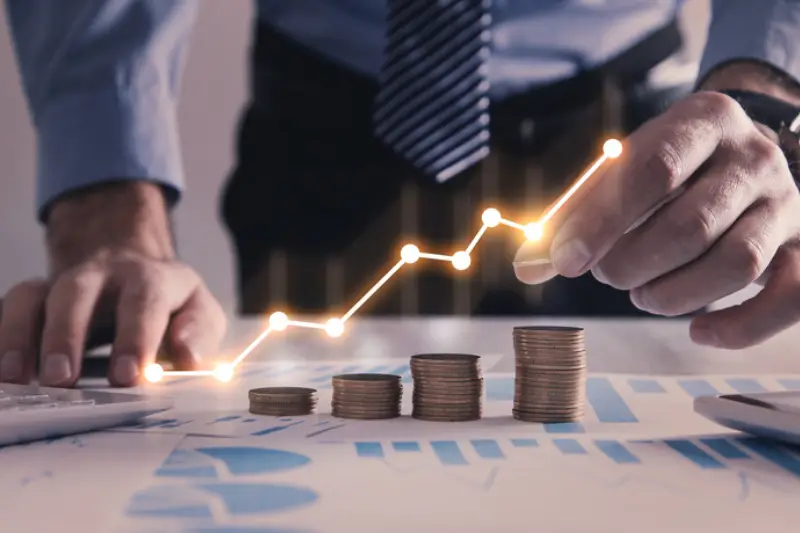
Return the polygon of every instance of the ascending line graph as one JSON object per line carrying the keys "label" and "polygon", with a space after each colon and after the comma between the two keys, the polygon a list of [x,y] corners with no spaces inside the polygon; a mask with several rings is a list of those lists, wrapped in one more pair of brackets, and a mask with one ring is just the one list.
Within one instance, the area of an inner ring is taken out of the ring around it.
{"label": "ascending line graph", "polygon": [[545,225],[607,160],[619,158],[623,148],[620,140],[610,139],[603,144],[603,153],[558,199],[538,220],[524,225],[504,218],[498,209],[487,208],[482,214],[482,225],[466,247],[451,255],[423,252],[415,244],[407,244],[402,247],[399,260],[354,304],[340,317],[331,318],[324,322],[315,322],[292,320],[284,311],[275,311],[269,318],[269,324],[233,361],[220,363],[212,370],[180,371],[166,371],[159,363],[154,363],[145,368],[144,376],[147,381],[154,383],[160,381],[167,376],[202,376],[213,377],[222,382],[229,382],[233,377],[236,367],[244,361],[270,334],[292,328],[314,329],[323,331],[330,337],[340,337],[344,332],[346,323],[396,274],[405,266],[424,260],[450,262],[455,270],[465,271],[471,266],[471,254],[489,229],[501,226],[509,227],[522,232],[528,241],[535,242],[542,238]]}

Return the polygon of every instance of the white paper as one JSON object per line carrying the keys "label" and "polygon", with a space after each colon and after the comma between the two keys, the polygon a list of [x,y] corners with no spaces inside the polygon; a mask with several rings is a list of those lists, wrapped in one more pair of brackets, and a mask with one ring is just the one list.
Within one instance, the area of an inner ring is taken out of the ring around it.
{"label": "white paper", "polygon": [[[333,444],[284,444],[267,446],[261,441],[187,438],[148,487],[132,495],[117,533],[196,532],[347,532],[538,531],[558,532],[589,531],[708,532],[749,533],[753,531],[794,532],[800,519],[800,478],[792,471],[792,455],[778,463],[763,459],[739,441],[725,436],[709,441],[696,438],[646,442],[610,436],[599,439],[583,435],[520,441],[477,434],[471,439],[425,440],[385,441]],[[713,450],[723,442],[743,457],[728,460]]]}
{"label": "white paper", "polygon": [[153,473],[182,439],[181,435],[92,433],[0,449],[0,515],[3,525],[1,530],[16,533],[99,532],[111,529],[123,512],[131,493],[149,482]]}
{"label": "white paper", "polygon": [[[213,389],[218,384],[175,389],[195,410],[180,409],[160,417],[177,420],[174,427],[104,433],[0,450],[0,515],[13,533],[64,531],[98,531],[122,533],[307,533],[487,531],[619,531],[751,533],[768,527],[770,532],[795,531],[800,517],[800,453],[731,433],[692,412],[695,395],[800,390],[800,378],[789,376],[648,376],[592,374],[586,419],[575,425],[540,425],[510,419],[509,374],[487,372],[484,420],[467,423],[432,423],[404,418],[371,422],[334,419],[324,412],[308,417],[258,417],[226,407],[235,401],[246,404],[248,386]],[[203,430],[214,437],[184,436],[189,431]]]}

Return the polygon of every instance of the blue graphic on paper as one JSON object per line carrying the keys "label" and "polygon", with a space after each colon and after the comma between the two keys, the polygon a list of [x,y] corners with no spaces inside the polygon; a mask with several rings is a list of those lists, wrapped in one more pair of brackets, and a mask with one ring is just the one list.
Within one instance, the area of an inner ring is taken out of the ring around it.
{"label": "blue graphic on paper", "polygon": [[318,498],[317,492],[307,488],[281,484],[245,483],[214,483],[188,486],[170,486],[153,488],[137,493],[128,507],[127,514],[132,517],[192,518],[207,519],[214,518],[209,497],[222,503],[226,512],[230,516],[264,515],[288,510],[314,503]]}
{"label": "blue graphic on paper", "polygon": [[634,392],[646,394],[655,393],[662,393],[666,392],[662,385],[656,379],[629,379],[629,385]]}
{"label": "blue graphic on paper", "polygon": [[318,493],[311,488],[280,483],[262,482],[263,477],[308,466],[312,462],[308,456],[285,450],[248,446],[211,446],[207,447],[174,450],[157,471],[155,476],[184,482],[184,484],[160,485],[143,490],[134,495],[125,512],[130,517],[189,520],[194,523],[215,524],[214,509],[223,509],[227,517],[260,516],[283,512],[313,504],[319,499]]}
{"label": "blue graphic on paper", "polygon": [[287,471],[304,466],[310,463],[310,459],[306,456],[287,451],[252,447],[209,447],[196,449],[178,449],[173,451],[155,475],[162,477],[185,478],[218,478],[217,469],[221,461],[228,473],[238,476],[256,475]]}
{"label": "blue graphic on paper", "polygon": [[361,441],[352,443],[355,456],[360,459],[372,461],[392,461],[393,456],[410,452],[433,455],[441,467],[450,468],[457,467],[461,468],[480,463],[493,463],[516,460],[514,454],[524,453],[530,457],[547,448],[552,449],[565,456],[601,455],[621,467],[634,468],[648,462],[641,454],[645,452],[652,453],[653,446],[662,448],[677,460],[703,470],[717,470],[736,469],[744,463],[752,463],[753,457],[759,457],[800,480],[800,458],[784,446],[761,439],[732,437],[682,438],[659,440],[636,440],[624,441],[613,439],[577,436],[573,438],[558,437],[533,439],[529,438],[495,439],[481,438],[464,441],[451,440],[387,441]]}

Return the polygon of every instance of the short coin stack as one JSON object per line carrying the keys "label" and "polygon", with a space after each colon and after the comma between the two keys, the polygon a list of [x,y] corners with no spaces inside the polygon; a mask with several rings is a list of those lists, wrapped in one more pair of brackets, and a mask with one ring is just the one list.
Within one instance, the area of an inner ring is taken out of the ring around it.
{"label": "short coin stack", "polygon": [[360,374],[345,374],[334,376],[332,380],[333,391],[332,406],[332,416],[340,418],[370,420],[395,418],[400,416],[401,411],[402,389],[401,377],[393,374],[362,373]]}
{"label": "short coin stack", "polygon": [[316,389],[301,387],[268,387],[249,390],[250,412],[258,415],[281,416],[299,416],[311,414],[316,404]]}
{"label": "short coin stack", "polygon": [[481,418],[482,410],[483,381],[479,361],[479,356],[466,354],[449,354],[440,353],[415,355],[411,359],[411,373],[414,381],[412,418],[430,421],[447,421],[452,422],[477,420]]}
{"label": "short coin stack", "polygon": [[545,326],[514,327],[513,338],[516,365],[515,374],[515,391],[513,413],[515,419],[528,422],[551,423],[577,421],[583,416],[585,399],[586,365],[586,354],[583,329],[575,327]]}

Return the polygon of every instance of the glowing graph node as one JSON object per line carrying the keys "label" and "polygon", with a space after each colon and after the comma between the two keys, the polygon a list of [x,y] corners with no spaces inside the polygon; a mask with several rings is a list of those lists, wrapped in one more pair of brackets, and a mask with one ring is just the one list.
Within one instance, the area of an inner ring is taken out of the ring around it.
{"label": "glowing graph node", "polygon": [[275,312],[270,316],[269,321],[270,328],[275,331],[283,331],[288,327],[289,323],[289,318],[285,313],[281,312]]}
{"label": "glowing graph node", "polygon": [[451,261],[454,268],[461,271],[468,269],[471,263],[471,258],[469,254],[465,251],[459,251],[454,254]]}
{"label": "glowing graph node", "polygon": [[153,363],[145,368],[144,375],[145,379],[150,382],[153,383],[159,382],[163,378],[164,374],[164,370],[162,366],[156,363]]}
{"label": "glowing graph node", "polygon": [[496,209],[490,208],[484,211],[482,215],[482,221],[484,225],[490,228],[493,228],[499,225],[502,219],[500,212]]}
{"label": "glowing graph node", "polygon": [[525,228],[523,230],[525,236],[528,241],[535,242],[539,241],[543,235],[543,228],[542,224],[536,223],[530,223],[523,227]]}
{"label": "glowing graph node", "polygon": [[401,250],[401,257],[404,262],[408,264],[412,264],[417,262],[420,258],[420,251],[418,247],[412,244],[406,244]]}
{"label": "glowing graph node", "polygon": [[219,363],[215,368],[213,372],[213,376],[218,380],[224,382],[229,382],[233,378],[234,372],[234,368],[232,364],[224,363]]}
{"label": "glowing graph node", "polygon": [[285,312],[278,311],[271,314],[269,318],[269,327],[256,338],[231,362],[219,363],[213,371],[165,371],[157,362],[144,369],[144,376],[147,381],[154,383],[162,380],[165,376],[182,375],[211,376],[222,382],[227,382],[232,379],[237,366],[247,357],[273,332],[279,332],[291,328],[314,329],[323,331],[331,338],[343,336],[346,322],[384,285],[405,265],[417,263],[422,259],[447,262],[451,263],[454,269],[465,272],[472,264],[471,254],[489,228],[504,226],[520,231],[528,241],[538,241],[542,239],[546,223],[554,216],[588,179],[608,160],[618,158],[624,149],[620,140],[610,139],[603,144],[603,153],[538,220],[524,225],[514,221],[503,218],[500,211],[495,208],[485,209],[481,216],[482,225],[465,249],[456,252],[452,255],[424,252],[416,244],[405,244],[400,251],[400,260],[393,266],[346,312],[340,317],[331,318],[324,322],[311,322],[291,320]]}
{"label": "glowing graph node", "polygon": [[611,159],[616,159],[621,155],[623,148],[622,144],[619,140],[615,139],[609,139],[604,143],[603,148],[604,155]]}
{"label": "glowing graph node", "polygon": [[326,322],[325,326],[325,330],[328,336],[333,337],[337,337],[341,336],[344,332],[344,325],[341,319],[335,318],[331,318]]}

